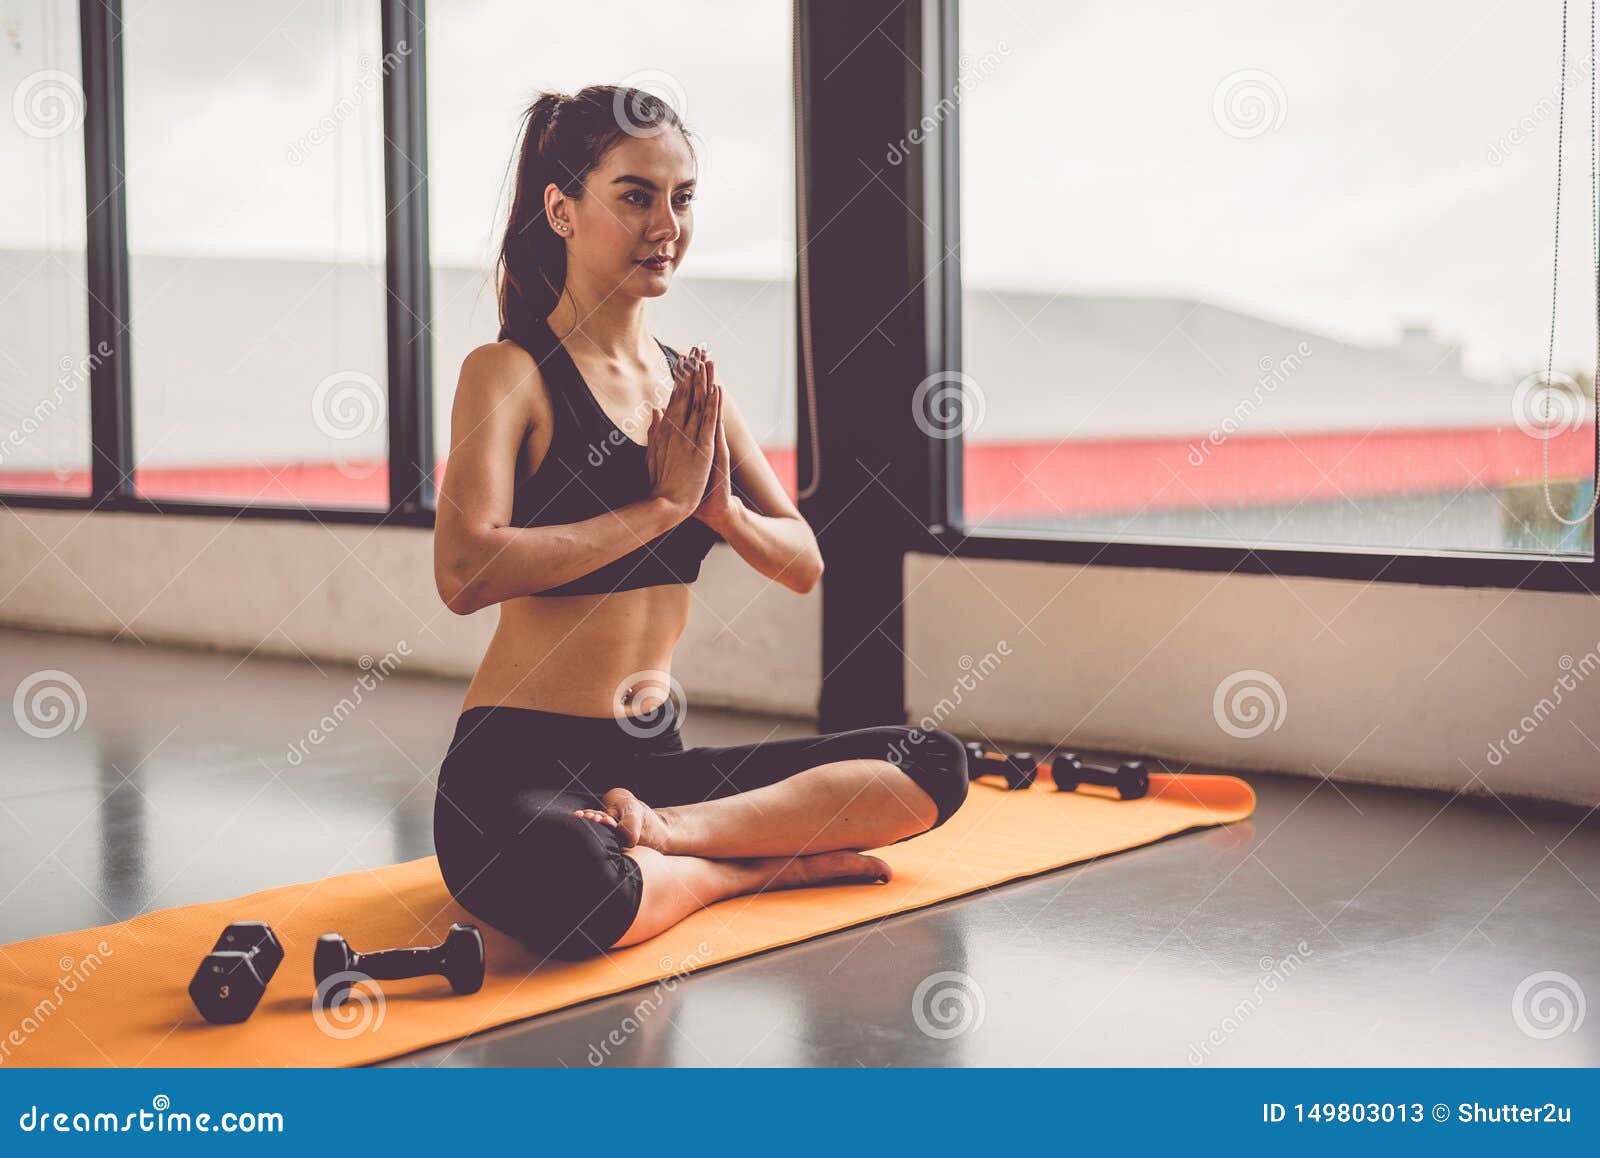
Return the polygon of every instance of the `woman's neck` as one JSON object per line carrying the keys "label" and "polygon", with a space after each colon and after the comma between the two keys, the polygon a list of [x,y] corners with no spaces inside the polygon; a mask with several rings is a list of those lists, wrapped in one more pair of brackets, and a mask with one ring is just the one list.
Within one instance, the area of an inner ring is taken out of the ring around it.
{"label": "woman's neck", "polygon": [[[577,299],[570,293],[564,293],[548,320],[553,331],[568,343],[580,343],[597,358],[607,361],[623,361],[637,359],[648,342],[642,299],[617,295],[595,299],[580,294]],[[592,306],[582,306],[579,301],[596,301]]]}

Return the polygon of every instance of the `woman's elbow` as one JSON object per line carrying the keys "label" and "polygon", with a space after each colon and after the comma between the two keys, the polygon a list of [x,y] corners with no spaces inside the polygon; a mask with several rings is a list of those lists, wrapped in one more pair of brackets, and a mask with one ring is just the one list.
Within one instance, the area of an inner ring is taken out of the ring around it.
{"label": "woman's elbow", "polygon": [[791,585],[791,589],[801,595],[809,594],[817,585],[821,578],[824,570],[824,565],[820,552],[816,552],[806,568],[797,574],[795,582]]}
{"label": "woman's elbow", "polygon": [[469,551],[436,556],[435,565],[436,590],[445,606],[454,614],[466,616],[485,606],[481,569],[472,564]]}
{"label": "woman's elbow", "polygon": [[436,572],[436,587],[441,600],[452,613],[463,616],[468,615],[479,609],[479,604],[475,601],[470,584],[464,583],[458,575],[445,572]]}

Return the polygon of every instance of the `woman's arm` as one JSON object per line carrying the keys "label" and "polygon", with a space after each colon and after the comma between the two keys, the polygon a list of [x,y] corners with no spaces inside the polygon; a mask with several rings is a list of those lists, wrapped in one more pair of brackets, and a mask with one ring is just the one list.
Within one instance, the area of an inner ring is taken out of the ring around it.
{"label": "woman's arm", "polygon": [[534,400],[543,387],[537,366],[524,352],[495,344],[474,349],[463,363],[451,417],[452,444],[438,501],[434,534],[434,562],[437,591],[450,610],[462,616],[514,597],[537,593],[586,574],[622,556],[681,522],[688,514],[661,496],[637,501],[577,523],[527,528],[510,527],[518,455],[536,421]]}
{"label": "woman's arm", "polygon": [[824,570],[823,558],[812,530],[786,493],[736,406],[731,392],[725,386],[722,392],[722,423],[734,486],[725,515],[714,528],[744,560],[761,573],[804,595],[813,589]]}

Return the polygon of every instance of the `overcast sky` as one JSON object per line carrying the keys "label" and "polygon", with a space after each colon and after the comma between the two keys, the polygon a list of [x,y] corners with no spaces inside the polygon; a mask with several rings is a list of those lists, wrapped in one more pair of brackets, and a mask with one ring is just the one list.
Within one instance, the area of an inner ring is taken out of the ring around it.
{"label": "overcast sky", "polygon": [[[1384,343],[1402,319],[1423,318],[1463,344],[1469,371],[1501,376],[1542,357],[1549,319],[1555,120],[1539,106],[1557,95],[1559,0],[1355,0],[1335,6],[1227,0],[1206,4],[966,0],[962,25],[963,267],[969,284],[1198,297],[1357,341]],[[382,246],[379,70],[376,3],[131,0],[126,4],[130,234],[136,248],[159,251],[378,259]],[[688,272],[780,273],[793,267],[788,3],[772,0],[544,5],[521,0],[433,0],[428,25],[432,240],[436,260],[474,264],[494,245],[494,216],[520,113],[538,91],[627,78],[673,96],[708,151]],[[81,137],[31,137],[11,117],[0,130],[0,245],[81,244]],[[1588,194],[1588,75],[1575,58],[1569,105],[1559,362],[1593,367],[1595,338]],[[0,0],[0,75],[8,95],[44,67],[78,72],[72,5]],[[1587,14],[1570,34],[1575,56],[1587,53]]]}

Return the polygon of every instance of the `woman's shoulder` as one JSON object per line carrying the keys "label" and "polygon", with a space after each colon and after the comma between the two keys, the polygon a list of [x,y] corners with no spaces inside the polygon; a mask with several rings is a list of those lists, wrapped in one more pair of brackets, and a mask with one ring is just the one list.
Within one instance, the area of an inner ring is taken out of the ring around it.
{"label": "woman's shoulder", "polygon": [[546,390],[545,378],[536,359],[519,344],[508,339],[482,344],[469,351],[462,363],[458,391],[466,389],[496,397],[519,394],[542,396]]}

